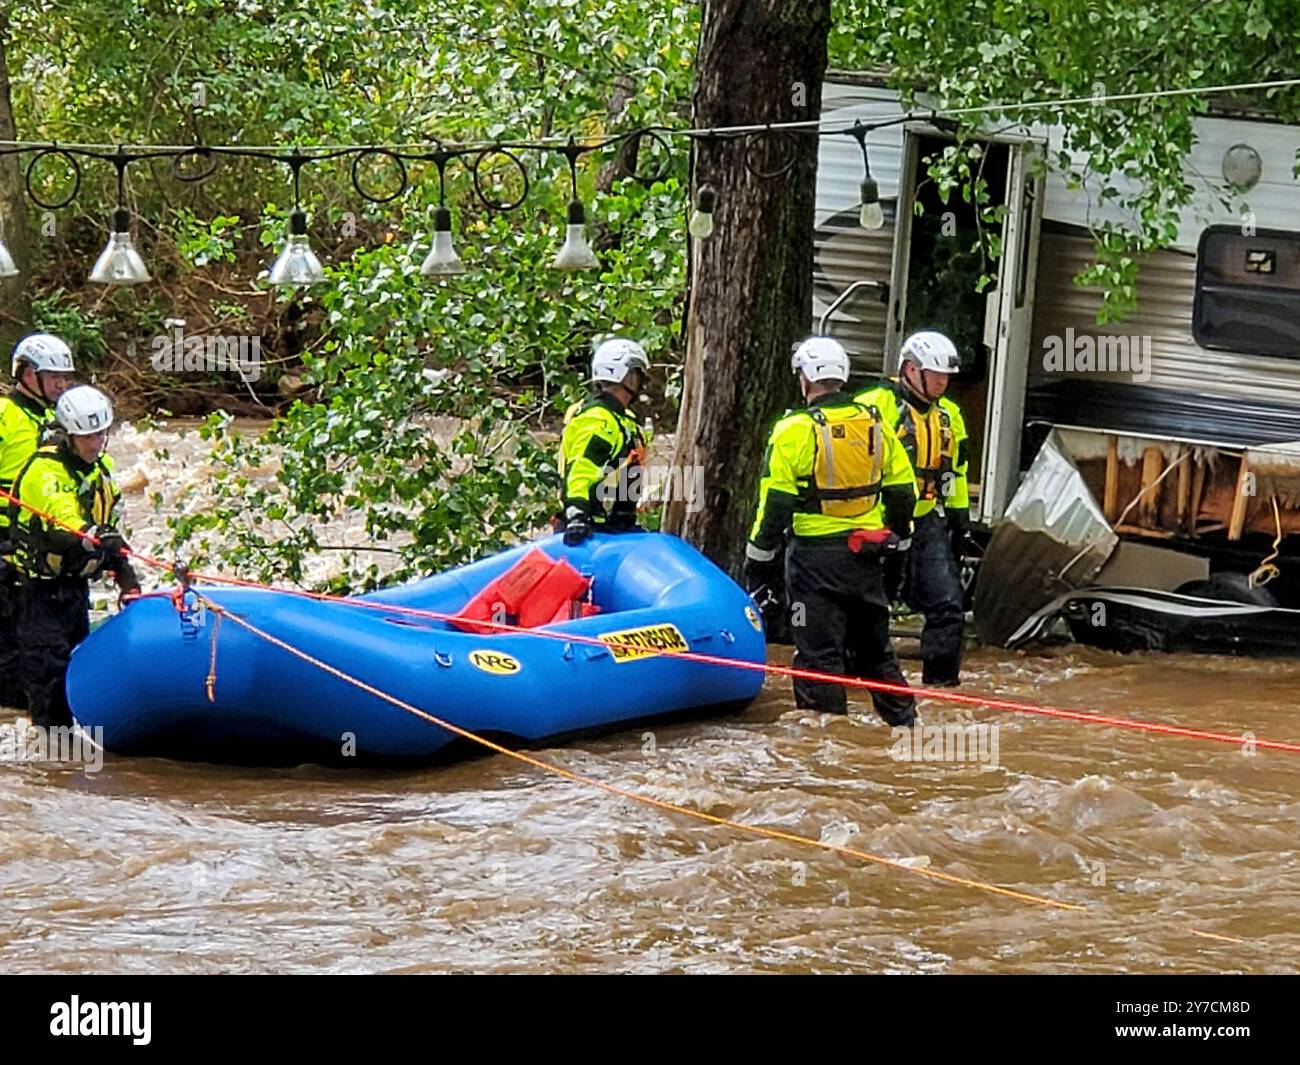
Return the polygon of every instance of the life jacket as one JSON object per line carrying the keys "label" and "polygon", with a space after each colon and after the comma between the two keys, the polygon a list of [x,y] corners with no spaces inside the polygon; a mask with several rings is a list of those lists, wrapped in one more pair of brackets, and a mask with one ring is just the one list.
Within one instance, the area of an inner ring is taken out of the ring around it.
{"label": "life jacket", "polygon": [[[53,423],[53,409],[16,388],[10,395],[0,399],[0,488],[11,493],[16,476],[40,445],[43,431]],[[8,523],[8,502],[4,501],[0,503],[0,528]]]}
{"label": "life jacket", "polygon": [[917,500],[933,500],[939,498],[945,480],[955,469],[958,444],[949,413],[938,401],[931,404],[928,411],[922,413],[901,395],[899,399],[900,420],[897,433],[909,456],[917,477]]}
{"label": "life jacket", "polygon": [[814,423],[814,459],[810,482],[798,509],[802,512],[841,518],[857,518],[871,512],[878,503],[884,459],[884,445],[880,416],[874,407],[852,402],[841,407],[812,408],[806,412]]}
{"label": "life jacket", "polygon": [[[78,515],[83,528],[112,525],[120,496],[112,476],[112,460],[103,454],[93,464],[82,463],[57,444],[43,445],[28,461],[14,481],[13,495],[44,513],[54,513],[59,495],[74,493]],[[8,503],[9,517],[17,547],[16,563],[20,573],[29,578],[90,577],[102,569],[102,557],[57,545],[50,534],[60,532],[65,543],[68,530],[49,524],[31,509]]]}
{"label": "life jacket", "polygon": [[[603,477],[588,489],[588,498],[600,507],[607,517],[615,510],[630,511],[634,517],[636,506],[627,499],[629,492],[618,490],[633,469],[644,466],[647,455],[646,441],[641,429],[627,409],[617,412],[612,410],[600,395],[573,404],[566,413],[564,423],[567,428],[576,417],[594,409],[605,411],[604,423],[614,427],[619,437],[605,466]],[[569,456],[562,441],[559,455],[558,468],[562,483],[567,487],[568,467],[576,456]]]}

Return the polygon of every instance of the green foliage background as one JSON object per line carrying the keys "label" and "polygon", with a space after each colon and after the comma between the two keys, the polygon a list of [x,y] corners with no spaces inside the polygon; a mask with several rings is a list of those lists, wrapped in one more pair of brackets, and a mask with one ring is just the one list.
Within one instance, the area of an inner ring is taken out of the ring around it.
{"label": "green foliage background", "polygon": [[[132,337],[146,340],[179,305],[203,304],[226,330],[277,334],[282,349],[265,382],[292,371],[294,399],[258,438],[234,432],[225,414],[206,420],[219,462],[214,506],[174,521],[175,538],[201,559],[213,552],[248,575],[304,580],[304,566],[341,519],[360,514],[369,536],[397,546],[398,576],[465,560],[537,527],[553,507],[552,451],[539,436],[582,391],[582,371],[593,335],[620,332],[644,338],[670,399],[681,357],[679,324],[685,288],[687,153],[661,158],[645,148],[639,170],[663,172],[649,184],[605,171],[610,156],[585,159],[580,182],[604,266],[598,275],[560,276],[544,269],[561,236],[568,179],[560,156],[527,160],[533,190],[518,213],[496,214],[473,199],[469,173],[453,165],[447,176],[458,246],[474,274],[433,285],[418,277],[438,189],[434,172],[412,167],[413,188],[396,202],[375,206],[354,193],[345,166],[310,166],[303,185],[315,243],[330,266],[330,285],[288,301],[256,280],[282,236],[289,188],[282,168],[228,162],[203,184],[180,183],[164,164],[132,167],[129,198],[157,285],[85,298],[59,270],[93,258],[113,196],[111,168],[87,166],[80,195],[42,240],[35,320],[70,336],[93,367]],[[64,141],[310,145],[602,134],[688,118],[700,6],[662,1],[516,0],[488,5],[412,0],[399,6],[365,0],[78,0],[33,0],[13,11],[9,55],[20,136]],[[1179,0],[921,0],[907,4],[837,0],[830,46],[833,68],[882,70],[909,99],[919,84],[944,108],[1004,102],[1003,112],[962,121],[958,145],[931,164],[931,177],[949,194],[985,206],[970,138],[982,121],[997,125],[1050,117],[1018,108],[1025,101],[1292,76],[1300,16],[1291,0],[1227,0],[1195,7]],[[1136,177],[1137,192],[1111,191],[1128,221],[1097,227],[1097,262],[1080,280],[1103,288],[1108,318],[1132,307],[1141,253],[1167,242],[1192,191],[1181,172],[1202,95],[1068,110],[1062,151],[1044,161],[1081,183],[1090,171]],[[32,176],[41,195],[56,199],[71,175],[51,159]],[[336,583],[362,587],[381,579],[374,565],[348,555]],[[1300,95],[1291,91],[1250,98],[1294,119]],[[504,193],[518,190],[508,167],[487,165],[485,184]],[[377,161],[363,173],[368,187],[384,188],[393,174]],[[276,477],[252,480],[247,472],[276,456]],[[996,224],[983,227],[989,257],[996,257]]]}
{"label": "green foliage background", "polygon": [[[612,154],[585,157],[579,183],[604,268],[575,277],[546,270],[561,238],[569,180],[562,156],[523,156],[532,186],[522,210],[504,215],[487,209],[472,195],[472,174],[455,162],[446,171],[458,246],[472,274],[440,284],[419,277],[437,197],[437,171],[411,167],[412,189],[398,201],[376,206],[355,193],[345,165],[307,167],[303,188],[314,242],[330,266],[330,285],[291,298],[270,292],[242,309],[244,330],[271,323],[304,338],[291,366],[302,394],[257,437],[235,432],[227,414],[209,416],[201,431],[213,442],[218,466],[213,505],[173,521],[175,537],[200,563],[214,553],[247,575],[298,580],[337,522],[359,514],[375,542],[398,542],[397,577],[471,558],[539,527],[555,506],[555,461],[539,438],[580,395],[593,336],[621,332],[642,338],[656,363],[660,388],[671,396],[680,359],[678,321],[685,288],[685,153],[668,156],[646,142],[635,169],[658,180],[600,177]],[[23,71],[16,104],[25,137],[98,142],[301,144],[455,141],[597,135],[681,119],[688,109],[698,8],[691,4],[511,3],[479,8],[442,2],[406,3],[400,10],[341,0],[267,4],[195,0],[123,7],[109,0],[76,7],[47,2],[24,11],[14,27]],[[200,185],[179,183],[164,168],[132,167],[129,193],[140,243],[161,286],[192,287],[194,276],[224,264],[243,285],[273,256],[289,203],[284,169],[231,161]],[[145,290],[117,292],[88,311],[53,289],[34,309],[39,323],[72,335],[93,366],[103,351],[105,326],[143,339],[161,327],[164,311]],[[110,167],[85,168],[82,193],[41,249],[52,263],[92,256],[113,191]],[[511,199],[521,188],[509,165],[497,158],[482,168],[484,183],[496,198]],[[336,583],[359,587],[380,579],[371,555],[346,558]],[[42,197],[57,199],[70,177],[55,159],[34,174]],[[379,160],[361,175],[370,189],[392,188],[393,169]],[[279,468],[273,480],[248,476],[273,460]]]}

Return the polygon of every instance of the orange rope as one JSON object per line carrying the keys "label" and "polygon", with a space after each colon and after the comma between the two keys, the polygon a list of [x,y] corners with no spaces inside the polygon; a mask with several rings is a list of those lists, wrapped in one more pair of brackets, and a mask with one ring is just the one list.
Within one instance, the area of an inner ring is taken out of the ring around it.
{"label": "orange rope", "polygon": [[[487,749],[546,772],[652,808],[769,839],[817,848],[874,863],[942,882],[1015,899],[1022,902],[1065,911],[1086,912],[1087,907],[1005,887],[989,882],[910,865],[902,861],[780,830],[740,822],[641,794],[509,748],[438,717],[349,674],[269,633],[196,591],[196,598],[207,605],[219,621],[224,616],[274,646],[371,695]],[[1245,944],[1246,939],[1185,927],[1191,935],[1226,943]]]}
{"label": "orange rope", "polygon": [[217,612],[210,636],[210,653],[209,670],[205,682],[206,693],[209,702],[215,702],[215,687],[217,679],[217,643],[222,614]]}
{"label": "orange rope", "polygon": [[[1172,736],[1242,746],[1249,743],[1252,748],[1300,754],[1300,743],[1248,737],[1228,733],[1092,713],[1053,706],[964,694],[945,689],[933,689],[758,662],[752,662],[697,652],[659,649],[648,652],[643,648],[590,636],[522,627],[503,622],[476,619],[475,624],[502,632],[540,637],[610,649],[631,649],[652,656],[660,656],[824,683],[830,683],[856,689],[922,696],[942,701]],[[275,588],[261,583],[217,575],[191,574],[193,578],[207,582],[267,591],[319,601],[334,602],[354,607],[447,622],[458,620],[454,614],[304,590]],[[144,563],[170,571],[168,564],[131,552]]]}
{"label": "orange rope", "polygon": [[[205,682],[209,701],[215,701],[217,631],[223,616],[282,650],[386,702],[483,747],[549,773],[646,806],[769,839],[823,849],[943,882],[1064,911],[1086,911],[1086,907],[973,879],[910,865],[905,862],[767,827],[742,823],[634,792],[511,749],[440,718],[352,676],[274,636],[196,591],[194,596],[215,613],[208,675]],[[1109,723],[1211,739],[1224,739],[1226,735],[1089,715],[1047,707],[1039,707],[902,686],[693,653],[662,650],[654,654],[820,680],[852,686],[922,694],[957,702],[967,702],[1088,721]],[[364,607],[448,621],[452,616],[435,612],[318,593],[274,589],[256,582],[202,575],[200,579]],[[598,645],[605,648],[641,648],[571,634],[555,633],[487,621],[478,623],[507,631]],[[0,489],[0,496],[71,532],[85,534]],[[123,553],[170,574],[176,567],[126,548]],[[1188,927],[1190,934],[1222,942],[1242,944],[1247,940]],[[1256,739],[1255,746],[1300,751],[1300,745]]]}
{"label": "orange rope", "polygon": [[569,780],[596,788],[621,798],[747,833],[785,842],[814,846],[944,882],[980,890],[1035,904],[1068,911],[1084,911],[1086,907],[1024,892],[982,881],[909,865],[901,861],[779,830],[735,821],[634,792],[511,749],[427,712],[393,695],[373,686],[261,629],[249,621],[196,591],[195,596],[219,617],[223,616],[280,649],[373,696],[474,743],[523,763]]}
{"label": "orange rope", "polygon": [[[729,667],[871,691],[915,695],[953,703],[1108,726],[1136,731],[1243,746],[1248,743],[1253,750],[1265,749],[1300,754],[1300,743],[1242,736],[1220,732],[1083,712],[1042,704],[1032,704],[981,696],[971,696],[945,689],[938,690],[775,665],[738,660],[696,652],[659,649],[650,654]],[[208,582],[269,591],[321,601],[337,602],[350,606],[447,622],[455,620],[454,614],[295,589],[278,589],[261,583],[215,575],[193,574],[189,575]],[[524,634],[612,649],[631,649],[644,652],[643,648],[575,634],[555,632],[484,620],[475,624],[506,633]],[[85,536],[85,532],[74,528],[1,489],[0,495],[64,530]],[[174,566],[128,548],[123,553],[163,572],[174,573]],[[85,537],[97,544],[96,537]]]}

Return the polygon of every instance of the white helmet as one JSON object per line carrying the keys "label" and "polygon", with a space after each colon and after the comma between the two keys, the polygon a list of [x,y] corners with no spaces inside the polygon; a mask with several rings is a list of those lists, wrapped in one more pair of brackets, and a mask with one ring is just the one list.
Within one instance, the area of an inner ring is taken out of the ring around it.
{"label": "white helmet", "polygon": [[65,342],[50,334],[39,333],[27,336],[18,342],[13,351],[11,370],[12,376],[17,379],[24,364],[30,365],[39,372],[70,373],[74,371],[72,351]]}
{"label": "white helmet", "polygon": [[792,359],[792,368],[797,373],[802,372],[810,382],[829,381],[847,382],[850,375],[850,364],[848,354],[839,342],[829,337],[815,336],[805,340],[795,349]]}
{"label": "white helmet", "polygon": [[622,383],[631,369],[639,369],[644,372],[649,370],[649,362],[645,351],[641,344],[633,340],[617,338],[604,341],[595,351],[592,361],[592,381],[599,382]]}
{"label": "white helmet", "polygon": [[955,346],[949,338],[943,334],[935,331],[922,331],[913,334],[906,339],[900,348],[900,360],[915,362],[920,369],[941,372],[947,374],[957,374],[960,370],[960,358]]}
{"label": "white helmet", "polygon": [[60,397],[55,407],[55,417],[58,424],[70,435],[91,435],[108,429],[113,423],[113,411],[109,399],[96,388],[86,385],[72,387]]}

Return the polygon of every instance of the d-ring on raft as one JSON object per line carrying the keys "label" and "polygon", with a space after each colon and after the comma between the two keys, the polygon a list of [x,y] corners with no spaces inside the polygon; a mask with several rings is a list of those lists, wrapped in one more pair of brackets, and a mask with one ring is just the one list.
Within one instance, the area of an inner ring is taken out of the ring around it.
{"label": "d-ring on raft", "polygon": [[[759,693],[763,672],[654,654],[654,650],[687,651],[749,663],[765,662],[763,624],[748,594],[700,553],[676,537],[651,533],[597,534],[578,547],[566,547],[559,536],[528,544],[450,571],[358,599],[465,618],[450,622],[265,590],[203,587],[202,597],[349,675],[465,729],[516,746],[539,746],[580,734],[668,718],[740,710]],[[66,683],[73,714],[84,727],[102,726],[104,746],[114,753],[249,765],[425,763],[453,756],[455,736],[276,648],[235,624],[216,626],[217,616],[198,607],[179,612],[167,596],[139,600],[92,632],[73,654]],[[494,631],[473,618],[544,628],[551,636]],[[556,638],[564,634],[603,641],[605,646]]]}

